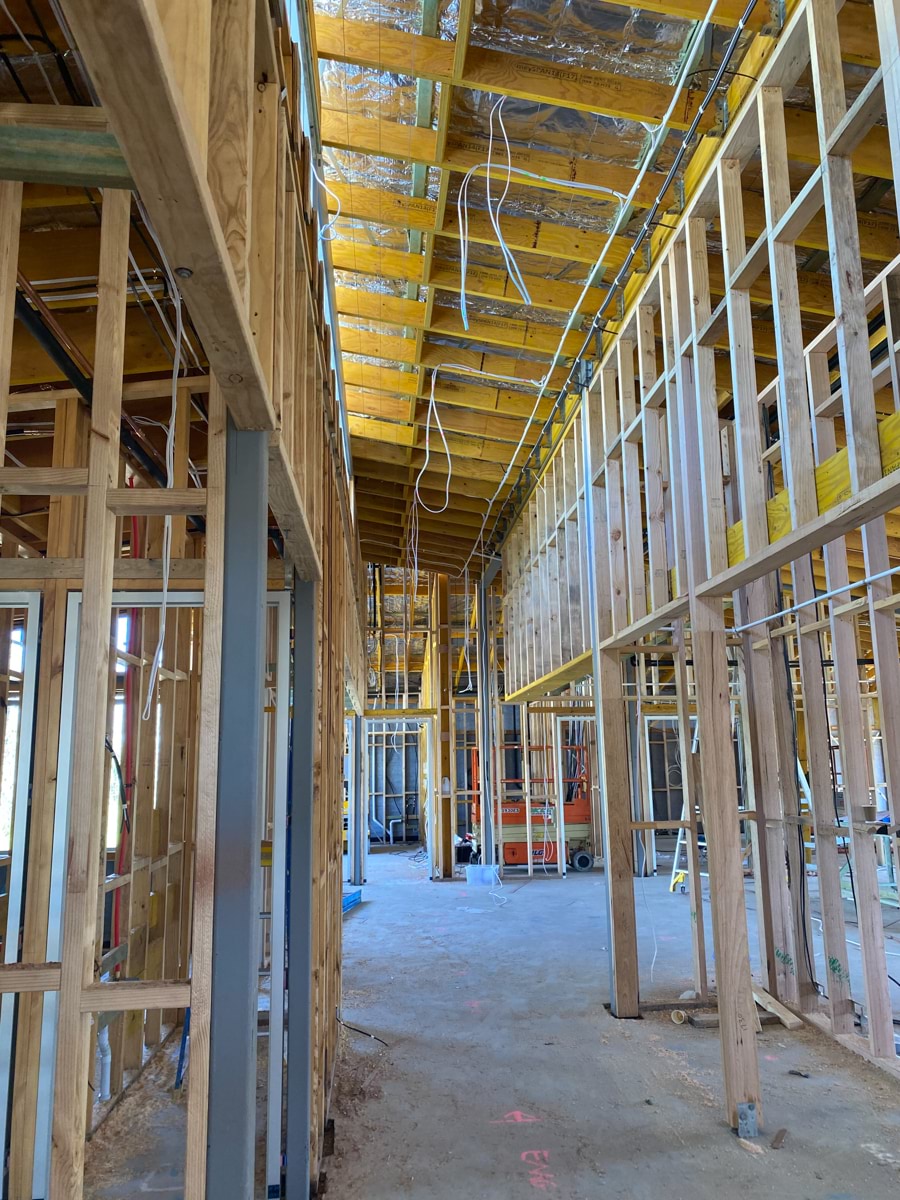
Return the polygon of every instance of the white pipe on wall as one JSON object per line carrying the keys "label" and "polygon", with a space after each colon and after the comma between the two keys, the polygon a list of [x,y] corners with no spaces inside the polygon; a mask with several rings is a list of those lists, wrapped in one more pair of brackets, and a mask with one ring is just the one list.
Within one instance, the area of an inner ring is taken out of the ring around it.
{"label": "white pipe on wall", "polygon": [[111,1073],[112,1053],[110,1044],[108,1024],[99,1029],[98,1042],[101,1066],[99,1096],[101,1102],[111,1099]]}

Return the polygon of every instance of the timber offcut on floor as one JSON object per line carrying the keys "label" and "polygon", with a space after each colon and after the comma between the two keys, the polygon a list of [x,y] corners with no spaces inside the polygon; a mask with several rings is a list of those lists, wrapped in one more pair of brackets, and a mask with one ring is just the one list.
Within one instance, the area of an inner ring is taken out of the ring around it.
{"label": "timber offcut on floor", "polygon": [[0,0],[0,1200],[289,1200],[530,1194],[876,1200],[896,1194],[900,1162],[900,314],[900,0],[311,0]]}

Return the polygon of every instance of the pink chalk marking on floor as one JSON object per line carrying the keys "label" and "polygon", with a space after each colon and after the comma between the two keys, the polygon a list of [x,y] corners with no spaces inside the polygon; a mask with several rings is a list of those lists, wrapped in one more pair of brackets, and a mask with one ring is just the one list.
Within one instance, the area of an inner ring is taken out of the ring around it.
{"label": "pink chalk marking on floor", "polygon": [[555,1180],[553,1173],[542,1173],[539,1168],[529,1173],[529,1182],[533,1188],[543,1191],[555,1190],[557,1186]]}
{"label": "pink chalk marking on floor", "polygon": [[507,1113],[500,1119],[491,1121],[492,1124],[510,1124],[533,1123],[540,1123],[542,1118],[527,1114],[519,1110],[515,1110]]}

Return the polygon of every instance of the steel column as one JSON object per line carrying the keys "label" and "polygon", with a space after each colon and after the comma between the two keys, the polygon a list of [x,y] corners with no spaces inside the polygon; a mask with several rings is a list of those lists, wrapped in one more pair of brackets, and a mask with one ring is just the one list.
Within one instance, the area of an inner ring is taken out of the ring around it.
{"label": "steel column", "polygon": [[207,1193],[219,1200],[244,1200],[253,1193],[256,1143],[257,1031],[258,979],[262,896],[260,863],[261,747],[265,650],[268,464],[268,433],[236,430],[229,419],[226,437],[226,481],[221,695],[215,866],[210,1048],[209,1123],[207,1159]]}
{"label": "steel column", "polygon": [[315,584],[294,577],[293,718],[291,732],[291,780],[289,837],[287,1081],[285,1200],[310,1200],[311,1055],[312,905],[313,871],[313,765],[316,700]]}

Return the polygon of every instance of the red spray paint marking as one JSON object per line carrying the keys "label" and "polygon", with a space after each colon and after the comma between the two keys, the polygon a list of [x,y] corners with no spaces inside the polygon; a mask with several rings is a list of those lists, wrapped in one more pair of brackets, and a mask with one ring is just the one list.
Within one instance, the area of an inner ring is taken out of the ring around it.
{"label": "red spray paint marking", "polygon": [[551,1173],[541,1168],[534,1168],[529,1173],[529,1182],[533,1188],[543,1191],[555,1190],[557,1186],[555,1180],[555,1176]]}
{"label": "red spray paint marking", "polygon": [[489,1122],[495,1124],[510,1124],[533,1123],[540,1123],[541,1119],[535,1116],[516,1110],[506,1114],[500,1119]]}
{"label": "red spray paint marking", "polygon": [[531,1165],[528,1174],[528,1180],[531,1186],[542,1191],[556,1190],[555,1175],[546,1168],[549,1161],[549,1150],[530,1150],[520,1153],[520,1161]]}

